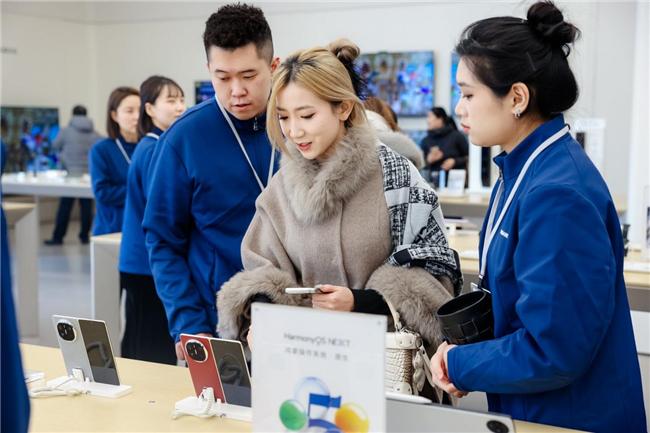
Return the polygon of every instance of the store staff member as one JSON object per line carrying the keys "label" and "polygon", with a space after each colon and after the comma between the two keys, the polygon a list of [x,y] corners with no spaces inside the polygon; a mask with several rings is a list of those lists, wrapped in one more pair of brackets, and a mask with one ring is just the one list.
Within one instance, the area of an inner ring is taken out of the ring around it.
{"label": "store staff member", "polygon": [[[222,7],[207,20],[204,35],[204,45],[216,97],[193,107],[169,129],[156,145],[152,162],[152,178],[143,224],[148,251],[157,290],[165,307],[172,337],[178,342],[180,333],[215,335],[217,322],[216,293],[223,283],[242,268],[240,244],[255,212],[255,200],[268,183],[275,169],[275,158],[265,130],[265,112],[271,86],[271,76],[279,61],[274,58],[271,32],[263,13],[259,8],[243,4],[230,4]],[[176,352],[178,359],[183,359],[182,349],[177,342]]]}
{"label": "store staff member", "polygon": [[470,391],[487,391],[489,410],[509,414],[517,419],[595,432],[647,431],[639,368],[623,274],[623,246],[619,220],[607,186],[596,168],[569,133],[562,114],[578,100],[578,86],[566,58],[579,30],[565,21],[562,14],[551,2],[537,2],[528,11],[527,21],[512,17],[491,18],[474,23],[465,30],[456,49],[461,58],[456,78],[464,95],[455,110],[472,143],[482,146],[500,145],[504,151],[494,159],[501,171],[480,237],[481,267],[479,285],[492,293],[495,339],[461,346],[442,344],[431,361],[433,377],[441,388],[459,397]]}
{"label": "store staff member", "polygon": [[107,117],[107,133],[109,137],[94,144],[89,155],[89,165],[93,191],[96,202],[96,213],[93,231],[93,235],[99,235],[121,231],[126,191],[127,173],[138,139],[137,127],[140,107],[139,91],[129,87],[119,87],[110,94],[108,102]]}
{"label": "store staff member", "polygon": [[168,78],[160,76],[153,76],[146,79],[140,86],[141,105],[138,126],[138,132],[141,138],[137,145],[128,171],[127,190],[119,258],[120,286],[126,293],[125,311],[126,323],[121,344],[121,356],[128,358],[176,365],[176,358],[174,343],[168,332],[168,324],[164,308],[156,290],[149,263],[142,226],[142,222],[146,201],[146,192],[149,187],[149,168],[154,147],[160,137],[185,110],[184,92],[176,82]]}

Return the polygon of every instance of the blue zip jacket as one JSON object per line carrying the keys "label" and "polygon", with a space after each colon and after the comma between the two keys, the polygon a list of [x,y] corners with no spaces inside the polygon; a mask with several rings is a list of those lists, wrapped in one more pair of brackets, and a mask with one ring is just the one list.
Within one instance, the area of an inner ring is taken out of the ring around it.
{"label": "blue zip jacket", "polygon": [[[462,391],[486,391],[490,410],[509,414],[516,419],[597,432],[646,432],[646,425],[640,373],[623,274],[623,242],[618,216],[604,180],[576,141],[568,133],[539,155],[531,165],[490,245],[484,283],[491,292],[495,324],[495,340],[452,348],[448,353],[448,373],[451,381]],[[508,154],[503,153],[494,158],[501,171],[505,189],[497,209],[497,217],[527,158],[545,140],[564,126],[564,117],[558,116],[539,127]],[[485,231],[485,222],[478,247],[482,250]],[[494,206],[493,201],[498,184],[494,189],[490,206]]]}
{"label": "blue zip jacket", "polygon": [[[19,338],[12,292],[11,269],[7,231],[6,219],[3,209],[0,208],[0,240],[1,246],[0,255],[1,265],[0,269],[1,277],[0,287],[1,291],[1,308],[0,313],[2,318],[1,335],[2,344],[0,365],[2,369],[1,392],[1,432],[28,432],[30,409],[30,404],[25,383],[19,346]],[[4,144],[0,138],[1,157],[0,165],[3,172],[6,159],[6,150]]]}
{"label": "blue zip jacket", "polygon": [[[255,212],[255,201],[261,190],[229,126],[213,98],[190,109],[167,130],[156,145],[150,169],[152,174],[143,223],[146,243],[156,287],[165,307],[172,337],[178,341],[180,333],[216,333],[216,293],[224,282],[242,269],[240,250],[241,242]],[[271,149],[265,130],[264,116],[245,121],[231,117],[260,179],[266,184],[269,169]]]}
{"label": "blue zip jacket", "polygon": [[[89,165],[92,182],[92,187],[96,202],[96,212],[93,230],[93,235],[99,235],[121,231],[126,191],[127,173],[129,165],[114,139],[108,138],[99,141],[92,148],[89,154]],[[129,157],[133,154],[136,144],[126,142],[123,138],[118,137]]]}
{"label": "blue zip jacket", "polygon": [[[120,272],[152,276],[148,255],[145,245],[144,232],[142,228],[142,223],[146,201],[146,193],[148,189],[149,179],[148,173],[154,147],[158,140],[154,137],[144,136],[138,143],[133,154],[131,165],[128,170],[127,188],[122,229],[122,238],[120,247],[119,266]],[[164,132],[155,126],[152,132],[160,137]]]}

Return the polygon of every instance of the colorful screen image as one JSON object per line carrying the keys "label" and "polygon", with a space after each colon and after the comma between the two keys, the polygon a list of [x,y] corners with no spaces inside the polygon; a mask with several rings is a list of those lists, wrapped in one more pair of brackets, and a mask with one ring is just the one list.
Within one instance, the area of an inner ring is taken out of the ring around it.
{"label": "colorful screen image", "polygon": [[366,80],[368,88],[368,96],[374,96],[387,102],[398,116],[424,116],[429,109],[434,105],[434,62],[433,51],[414,51],[412,52],[385,52],[364,54],[359,57],[357,63],[361,76]]}
{"label": "colorful screen image", "polygon": [[59,117],[58,108],[1,106],[0,115],[2,119],[2,140],[7,148],[7,159],[5,167],[5,172],[31,171],[44,170],[56,168],[58,160],[57,156],[52,149],[52,144],[59,131]]}
{"label": "colorful screen image", "polygon": [[450,108],[449,113],[451,113],[452,117],[456,118],[455,109],[461,97],[461,91],[457,83],[456,77],[460,58],[457,53],[453,52],[451,56],[451,104]]}
{"label": "colorful screen image", "polygon": [[194,86],[195,84],[195,103],[198,104],[213,97],[214,97],[215,92],[211,82],[209,81],[195,81]]}

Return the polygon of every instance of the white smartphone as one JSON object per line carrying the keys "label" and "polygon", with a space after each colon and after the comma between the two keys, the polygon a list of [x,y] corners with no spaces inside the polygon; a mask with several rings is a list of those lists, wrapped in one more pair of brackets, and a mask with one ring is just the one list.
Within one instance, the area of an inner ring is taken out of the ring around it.
{"label": "white smartphone", "polygon": [[68,374],[72,375],[72,369],[81,369],[86,377],[92,381],[114,385],[120,384],[110,342],[104,321],[55,315],[52,318],[57,334],[57,338],[61,349]]}
{"label": "white smartphone", "polygon": [[322,293],[320,289],[321,288],[307,287],[305,288],[285,288],[285,293],[288,294],[294,294],[298,295],[305,294],[309,294]]}

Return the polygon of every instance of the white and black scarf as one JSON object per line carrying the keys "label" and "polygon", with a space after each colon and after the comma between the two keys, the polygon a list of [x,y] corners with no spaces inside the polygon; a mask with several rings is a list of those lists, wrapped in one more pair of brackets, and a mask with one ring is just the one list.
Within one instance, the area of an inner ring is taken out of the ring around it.
{"label": "white and black scarf", "polygon": [[434,276],[447,276],[454,286],[454,296],[458,295],[462,289],[463,281],[458,253],[449,247],[445,233],[444,219],[437,196],[432,188],[420,175],[414,166],[404,157],[399,155],[382,144],[378,150],[384,178],[384,192],[389,212],[393,251],[386,262],[396,266],[415,266],[423,268]]}

